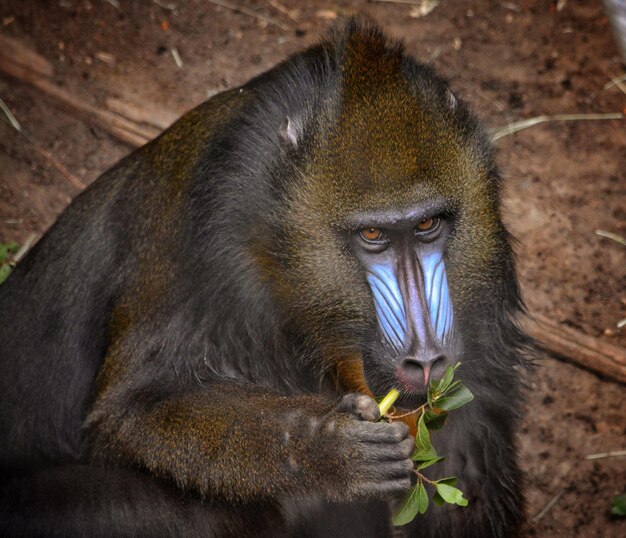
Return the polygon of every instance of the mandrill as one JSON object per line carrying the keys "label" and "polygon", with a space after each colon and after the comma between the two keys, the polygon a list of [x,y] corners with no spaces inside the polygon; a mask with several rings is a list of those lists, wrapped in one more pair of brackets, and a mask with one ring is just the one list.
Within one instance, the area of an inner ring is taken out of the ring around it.
{"label": "mandrill", "polygon": [[[500,216],[500,180],[488,138],[466,106],[431,69],[415,61],[371,24],[352,20],[325,40],[245,84],[215,96],[187,114],[156,139],[125,158],[81,193],[0,288],[0,533],[4,536],[175,536],[420,537],[515,537],[523,518],[523,501],[513,433],[520,413],[527,340],[514,321],[521,307],[509,238]],[[391,507],[411,487],[413,441],[404,422],[380,423],[375,399],[395,387],[402,393],[397,405],[410,411],[423,403],[429,382],[461,360],[458,376],[476,397],[473,403],[453,413],[434,442],[447,459],[437,466],[436,476],[456,475],[470,505],[433,507],[407,527],[392,528]]]}

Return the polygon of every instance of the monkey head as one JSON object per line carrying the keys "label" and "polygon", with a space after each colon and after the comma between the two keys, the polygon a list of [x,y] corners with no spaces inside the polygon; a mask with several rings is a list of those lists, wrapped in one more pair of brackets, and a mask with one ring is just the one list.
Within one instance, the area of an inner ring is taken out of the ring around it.
{"label": "monkey head", "polygon": [[338,363],[353,355],[361,358],[366,386],[378,397],[394,386],[402,392],[401,405],[414,404],[424,397],[429,381],[442,375],[446,367],[477,351],[471,346],[473,319],[486,316],[506,298],[500,290],[511,268],[507,235],[499,217],[499,180],[487,139],[465,105],[434,72],[403,55],[400,47],[388,47],[381,35],[363,44],[357,31],[341,49],[339,79],[326,86],[335,94],[321,102],[314,114],[286,118],[281,133],[286,148],[286,185],[282,261],[287,281],[283,294],[306,339],[316,342],[331,362]]}

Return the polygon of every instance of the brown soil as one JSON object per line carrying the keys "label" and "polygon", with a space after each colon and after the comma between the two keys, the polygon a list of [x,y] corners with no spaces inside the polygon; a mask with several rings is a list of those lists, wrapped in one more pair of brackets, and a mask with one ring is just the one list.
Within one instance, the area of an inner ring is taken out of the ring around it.
{"label": "brown soil", "polygon": [[[411,18],[411,6],[393,3],[348,1],[237,0],[233,3],[278,20],[282,27],[200,0],[134,1],[62,0],[44,3],[33,0],[4,0],[0,7],[0,34],[20,40],[52,62],[55,82],[88,103],[101,106],[116,99],[153,110],[156,117],[172,118],[221,90],[243,82],[314,41],[334,22],[334,17],[357,12],[370,14],[392,35],[403,38],[410,53],[433,64],[473,106],[491,128],[541,114],[624,111],[626,96],[617,87],[603,88],[612,76],[624,75],[609,26],[597,2],[569,0],[559,12],[554,1],[491,2],[484,0],[442,3],[425,18]],[[626,317],[626,248],[594,234],[598,228],[626,236],[626,124],[623,120],[545,124],[499,140],[498,159],[507,183],[505,195],[506,221],[518,240],[519,270],[528,310],[626,347],[626,329],[618,330],[615,322]],[[547,356],[534,376],[525,423],[520,434],[521,456],[526,473],[529,522],[524,536],[557,537],[626,537],[626,520],[610,519],[608,512],[613,497],[626,491],[626,458],[584,459],[587,454],[626,449],[626,396],[624,386]],[[0,240],[24,241],[32,232],[43,233],[78,190],[25,140],[3,120],[0,124]],[[87,184],[131,149],[103,131],[85,123],[40,92],[0,74],[0,97],[34,138],[74,175]],[[184,64],[178,68],[170,51],[176,47]],[[556,501],[543,517],[536,517],[551,501]]]}

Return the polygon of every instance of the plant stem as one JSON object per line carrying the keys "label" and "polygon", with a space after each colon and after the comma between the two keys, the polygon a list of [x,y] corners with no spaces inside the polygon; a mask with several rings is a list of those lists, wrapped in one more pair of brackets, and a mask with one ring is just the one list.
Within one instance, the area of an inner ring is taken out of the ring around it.
{"label": "plant stem", "polygon": [[400,394],[398,390],[393,387],[382,400],[379,404],[379,409],[381,417],[386,415],[389,410],[393,405],[398,398]]}
{"label": "plant stem", "polygon": [[419,479],[423,481],[432,485],[435,485],[436,482],[427,478],[427,477],[420,472],[416,469],[414,469],[414,471],[418,478]]}
{"label": "plant stem", "polygon": [[423,405],[413,410],[411,410],[407,412],[399,414],[394,414],[390,415],[390,418],[395,419],[403,418],[403,417],[411,415],[418,412],[424,413],[425,409],[428,404],[423,404]]}

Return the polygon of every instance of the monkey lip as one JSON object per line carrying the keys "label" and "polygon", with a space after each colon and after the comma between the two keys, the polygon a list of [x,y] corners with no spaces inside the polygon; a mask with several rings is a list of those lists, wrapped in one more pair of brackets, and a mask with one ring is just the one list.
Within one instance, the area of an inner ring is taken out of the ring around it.
{"label": "monkey lip", "polygon": [[425,371],[420,368],[413,368],[409,370],[399,366],[396,371],[396,378],[404,392],[417,395],[424,395],[427,390],[430,373],[428,369]]}

